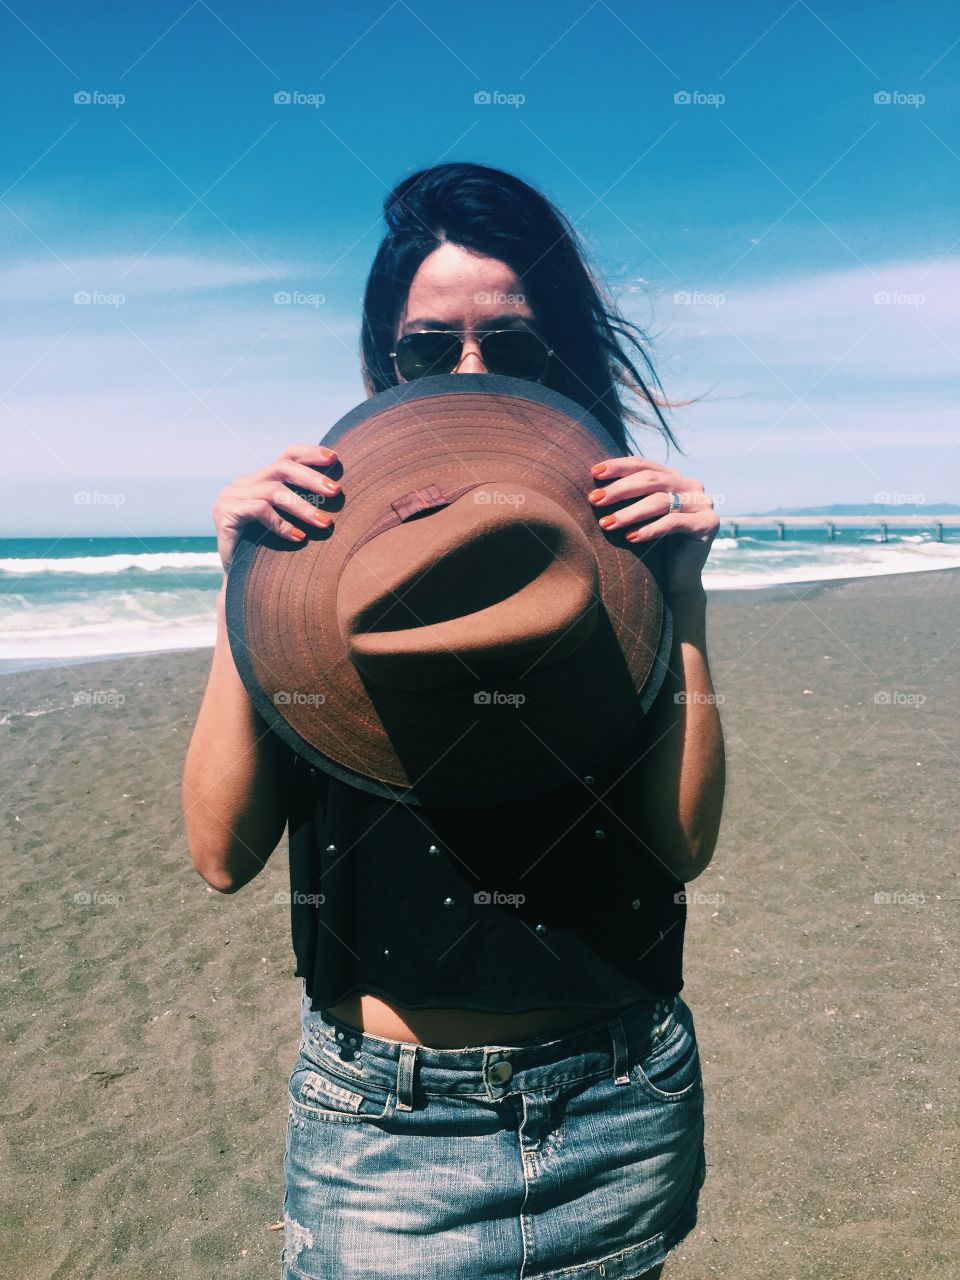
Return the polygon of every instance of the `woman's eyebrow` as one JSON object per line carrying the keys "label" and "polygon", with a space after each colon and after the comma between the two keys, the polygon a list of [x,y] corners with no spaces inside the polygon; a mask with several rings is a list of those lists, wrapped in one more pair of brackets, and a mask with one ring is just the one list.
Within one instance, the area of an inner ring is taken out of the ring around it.
{"label": "woman's eyebrow", "polygon": [[[458,327],[450,322],[429,318],[419,317],[406,321],[403,327],[403,332],[418,329],[452,330]],[[484,323],[486,327],[495,328],[518,322],[526,324],[536,324],[535,317],[522,315],[515,312],[511,312],[485,319]]]}
{"label": "woman's eyebrow", "polygon": [[427,318],[414,318],[416,319],[407,320],[403,326],[403,330],[430,328],[443,330],[444,329],[450,329],[454,327],[450,322]]}

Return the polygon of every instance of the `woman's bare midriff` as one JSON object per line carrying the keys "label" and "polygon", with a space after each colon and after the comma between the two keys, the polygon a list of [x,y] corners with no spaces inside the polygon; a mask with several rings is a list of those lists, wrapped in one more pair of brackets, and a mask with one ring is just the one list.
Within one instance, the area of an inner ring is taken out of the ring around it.
{"label": "woman's bare midriff", "polygon": [[[589,1007],[550,1008],[509,1013],[457,1008],[433,1008],[413,1009],[391,1004],[369,993],[352,993],[336,1004],[326,1008],[325,1012],[336,1019],[372,1035],[439,1048],[458,1048],[487,1044],[514,1044],[534,1038],[547,1039],[613,1016],[617,1009]],[[655,1000],[656,992],[646,991],[650,998]]]}

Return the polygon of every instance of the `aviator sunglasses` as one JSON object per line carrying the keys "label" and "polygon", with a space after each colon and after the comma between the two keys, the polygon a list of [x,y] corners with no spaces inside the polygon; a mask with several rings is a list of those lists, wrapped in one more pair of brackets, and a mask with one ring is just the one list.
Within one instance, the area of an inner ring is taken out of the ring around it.
{"label": "aviator sunglasses", "polygon": [[[475,331],[484,364],[491,373],[539,381],[544,375],[553,352],[536,333],[522,329]],[[465,332],[449,330],[413,331],[399,340],[394,351],[389,353],[399,375],[409,382],[424,376],[450,374],[461,361],[466,337]]]}

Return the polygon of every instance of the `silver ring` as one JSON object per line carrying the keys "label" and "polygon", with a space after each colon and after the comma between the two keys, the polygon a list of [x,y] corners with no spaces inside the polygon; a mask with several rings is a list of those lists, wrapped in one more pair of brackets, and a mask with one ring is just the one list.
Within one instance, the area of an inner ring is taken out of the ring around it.
{"label": "silver ring", "polygon": [[674,491],[669,491],[670,503],[667,514],[669,514],[680,510],[682,506],[682,499],[680,494]]}

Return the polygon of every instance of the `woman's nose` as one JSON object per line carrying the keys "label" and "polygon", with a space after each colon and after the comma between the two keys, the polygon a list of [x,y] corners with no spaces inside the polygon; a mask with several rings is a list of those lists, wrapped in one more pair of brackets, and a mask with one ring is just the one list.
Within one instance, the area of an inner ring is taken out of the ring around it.
{"label": "woman's nose", "polygon": [[457,373],[483,373],[487,372],[480,349],[479,343],[475,338],[465,341],[463,350],[459,361],[452,372]]}

